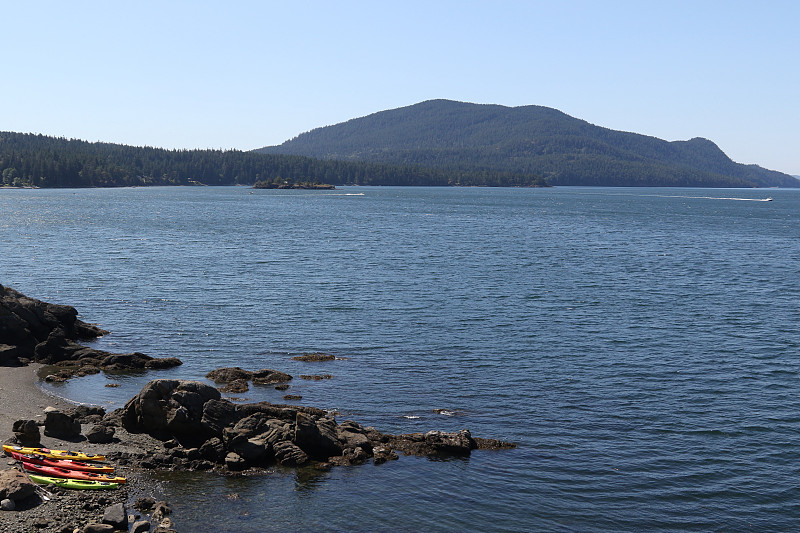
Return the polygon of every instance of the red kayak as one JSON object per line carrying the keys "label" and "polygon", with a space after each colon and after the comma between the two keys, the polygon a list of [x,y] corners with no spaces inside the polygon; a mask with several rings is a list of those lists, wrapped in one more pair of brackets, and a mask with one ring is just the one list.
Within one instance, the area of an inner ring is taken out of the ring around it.
{"label": "red kayak", "polygon": [[50,466],[39,465],[28,463],[23,461],[23,468],[28,471],[44,476],[65,478],[69,479],[89,481],[97,481],[113,483],[125,483],[127,478],[104,474],[94,473]]}
{"label": "red kayak", "polygon": [[44,466],[58,467],[67,469],[99,473],[110,473],[114,471],[114,467],[78,461],[55,459],[36,454],[24,454],[16,452],[11,452],[11,456],[16,460],[26,463]]}

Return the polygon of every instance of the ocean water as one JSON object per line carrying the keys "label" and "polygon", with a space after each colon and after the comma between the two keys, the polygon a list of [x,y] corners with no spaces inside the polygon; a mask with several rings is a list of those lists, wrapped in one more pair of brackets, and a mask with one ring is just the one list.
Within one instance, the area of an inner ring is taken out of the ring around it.
{"label": "ocean water", "polygon": [[[473,453],[470,458],[443,460],[403,457],[394,462],[313,473],[276,468],[260,476],[232,479],[205,473],[158,476],[161,489],[175,509],[175,523],[180,531],[788,531],[800,529],[800,219],[800,190],[627,189],[340,188],[334,191],[266,191],[232,187],[63,190],[0,190],[0,282],[39,299],[76,306],[83,318],[112,332],[92,345],[112,351],[181,357],[183,367],[141,375],[91,376],[46,389],[74,400],[116,408],[154,377],[200,379],[214,367],[274,368],[296,376],[288,392],[304,397],[296,403],[337,410],[339,421],[353,419],[388,433],[468,429],[476,436],[516,441],[517,450]],[[281,391],[255,386],[237,398],[283,402]],[[316,364],[291,361],[291,356],[314,351],[333,353],[339,360]],[[301,380],[299,374],[333,374],[324,381]]]}

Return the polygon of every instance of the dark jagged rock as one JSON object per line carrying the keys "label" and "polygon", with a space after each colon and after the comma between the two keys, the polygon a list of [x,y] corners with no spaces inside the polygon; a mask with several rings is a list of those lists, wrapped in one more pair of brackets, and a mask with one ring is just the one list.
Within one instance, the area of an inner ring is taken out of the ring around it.
{"label": "dark jagged rock", "polygon": [[145,432],[157,438],[171,436],[193,440],[204,440],[202,419],[204,404],[210,400],[220,400],[221,396],[218,390],[208,385],[199,382],[182,380],[162,380],[150,381],[142,390],[123,407],[122,424],[125,429],[132,432]]}
{"label": "dark jagged rock", "polygon": [[166,358],[150,358],[145,364],[145,369],[164,369],[173,368],[179,366],[183,364],[181,360],[177,358],[173,357],[168,357]]}
{"label": "dark jagged rock", "polygon": [[133,523],[130,533],[148,533],[151,528],[151,523],[146,520],[138,520]]}
{"label": "dark jagged rock", "polygon": [[277,461],[284,466],[299,466],[307,463],[309,459],[304,451],[290,441],[280,441],[274,445],[274,454]]}
{"label": "dark jagged rock", "polygon": [[264,440],[256,438],[253,438],[231,445],[232,451],[240,456],[248,466],[262,464],[267,458],[269,450]]}
{"label": "dark jagged rock", "polygon": [[75,420],[74,416],[51,408],[45,410],[44,432],[45,436],[57,438],[65,440],[73,440],[80,436],[81,430],[81,424]]}
{"label": "dark jagged rock", "polygon": [[229,452],[225,458],[225,465],[229,470],[234,471],[239,471],[243,470],[247,468],[247,463],[240,455],[235,452]]}
{"label": "dark jagged rock", "polygon": [[95,424],[90,430],[86,432],[85,436],[88,441],[92,443],[108,443],[113,442],[115,433],[115,428],[111,426],[100,424]]}
{"label": "dark jagged rock", "polygon": [[211,399],[204,404],[201,422],[203,428],[209,435],[213,435],[221,437],[226,426],[236,422],[236,408],[234,404],[228,400],[216,399]]}
{"label": "dark jagged rock", "polygon": [[323,374],[319,375],[301,375],[300,378],[306,380],[319,381],[327,379],[332,379],[333,377],[332,375],[328,374]]}
{"label": "dark jagged rock", "polygon": [[248,381],[243,379],[236,379],[226,384],[223,388],[218,389],[222,392],[229,393],[240,393],[247,392],[249,389]]}
{"label": "dark jagged rock", "polygon": [[104,424],[118,427],[122,427],[122,419],[124,412],[124,408],[119,408],[104,415],[101,421]]}
{"label": "dark jagged rock", "polygon": [[241,380],[250,381],[252,374],[252,372],[244,370],[238,367],[227,367],[225,368],[221,368],[211,371],[206,374],[206,378],[218,383],[228,383],[237,380]]}
{"label": "dark jagged rock", "polygon": [[134,502],[134,508],[139,511],[144,513],[148,512],[152,510],[156,504],[156,502],[154,498],[148,496],[139,498]]}
{"label": "dark jagged rock", "polygon": [[391,447],[410,455],[432,456],[437,455],[469,455],[472,450],[477,448],[476,444],[468,430],[462,430],[458,432],[450,433],[438,431],[431,431],[425,434],[419,433],[390,436],[388,443]]}
{"label": "dark jagged rock", "polygon": [[114,529],[123,530],[128,530],[128,516],[123,503],[117,503],[106,508],[103,515],[102,523],[111,525]]}
{"label": "dark jagged rock", "polygon": [[25,474],[15,469],[9,469],[0,471],[0,500],[8,498],[17,502],[22,500],[34,494],[36,487]]}
{"label": "dark jagged rock", "polygon": [[100,422],[106,414],[106,412],[104,408],[97,406],[88,406],[82,405],[75,408],[71,413],[71,414],[75,420],[83,424],[96,423]]}
{"label": "dark jagged rock", "polygon": [[78,313],[73,307],[48,303],[28,297],[11,288],[0,285],[0,345],[12,346],[16,348],[16,357],[34,359],[36,346],[50,340],[50,347],[62,345],[68,340],[91,339],[108,333],[101,329],[83,322],[77,319]]}
{"label": "dark jagged rock", "polygon": [[166,501],[159,501],[154,504],[153,509],[152,516],[153,520],[161,520],[166,517],[172,514],[172,509]]}
{"label": "dark jagged rock", "polygon": [[217,437],[213,437],[202,444],[199,450],[201,457],[214,462],[221,462],[225,456],[225,447],[223,441]]}
{"label": "dark jagged rock", "polygon": [[365,433],[365,429],[355,422],[351,421],[345,421],[337,427],[337,434],[338,440],[342,443],[345,448],[350,448],[354,449],[359,447],[368,451],[372,450],[372,443]]}
{"label": "dark jagged rock", "polygon": [[[17,345],[0,344],[0,366],[19,365],[19,358],[21,351]],[[0,313],[0,323],[3,319],[3,315]]]}
{"label": "dark jagged rock", "polygon": [[171,368],[182,363],[178,358],[154,358],[141,353],[125,354],[114,354],[80,345],[77,341],[94,339],[109,332],[79,320],[77,310],[69,306],[53,304],[30,298],[10,288],[0,285],[0,365],[19,365],[31,360],[38,363],[63,365],[63,370],[52,376],[51,381],[62,381],[74,376],[83,376],[102,371],[113,372],[122,372],[134,370]]}
{"label": "dark jagged rock", "polygon": [[240,420],[231,428],[227,428],[224,432],[224,440],[230,447],[236,444],[247,440],[263,432],[267,427],[267,417],[262,413],[255,413]]}
{"label": "dark jagged rock", "polygon": [[41,438],[40,430],[38,424],[33,420],[18,420],[13,423],[12,428],[16,442],[23,446],[30,447],[36,447],[39,445]]}
{"label": "dark jagged rock", "polygon": [[327,459],[328,457],[340,455],[342,451],[336,432],[336,421],[332,418],[322,418],[316,419],[309,415],[298,411],[296,418],[295,425],[295,433],[293,441],[298,446],[310,456],[316,459]]}
{"label": "dark jagged rock", "polygon": [[[239,367],[227,367],[214,370],[206,374],[206,378],[218,383],[231,383],[252,381],[253,384],[262,385],[282,383],[292,380],[292,376],[276,370],[270,369],[263,369],[256,371],[251,371],[245,370]],[[240,392],[231,390],[230,392]]]}
{"label": "dark jagged rock", "polygon": [[265,385],[283,383],[292,380],[292,376],[288,374],[276,370],[268,369],[262,369],[252,373],[252,383],[259,385]]}
{"label": "dark jagged rock", "polygon": [[476,445],[476,449],[483,450],[505,450],[517,448],[515,443],[503,441],[495,439],[489,439],[477,437],[472,437]]}
{"label": "dark jagged rock", "polygon": [[[277,463],[288,466],[304,465],[311,460],[331,465],[362,465],[372,457],[376,465],[397,458],[395,451],[421,456],[466,455],[480,446],[467,429],[451,433],[438,431],[400,435],[388,435],[350,420],[337,424],[334,416],[323,410],[311,407],[273,404],[265,402],[238,405],[221,398],[218,390],[204,383],[179,380],[154,380],[149,383],[121,409],[104,417],[103,424],[115,419],[130,432],[146,432],[163,441],[166,453],[150,453],[139,458],[145,468],[208,469],[217,464],[232,472]],[[484,445],[499,449],[505,444],[500,441],[479,441]]]}
{"label": "dark jagged rock", "polygon": [[431,431],[425,434],[425,443],[439,453],[456,454],[469,454],[469,452],[477,447],[468,430],[461,430],[455,433],[447,433],[439,431]]}
{"label": "dark jagged rock", "polygon": [[398,460],[399,456],[390,448],[381,446],[373,448],[373,461],[375,465],[382,464],[390,460]]}

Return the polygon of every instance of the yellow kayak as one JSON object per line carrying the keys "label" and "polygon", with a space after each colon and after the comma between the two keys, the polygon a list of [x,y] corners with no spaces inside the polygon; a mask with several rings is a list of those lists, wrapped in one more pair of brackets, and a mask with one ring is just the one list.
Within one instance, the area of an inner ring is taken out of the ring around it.
{"label": "yellow kayak", "polygon": [[78,452],[62,450],[53,450],[46,448],[36,448],[7,445],[3,445],[4,452],[9,455],[13,452],[24,454],[36,454],[52,458],[82,461],[105,461],[106,457],[104,455],[86,454],[82,452]]}

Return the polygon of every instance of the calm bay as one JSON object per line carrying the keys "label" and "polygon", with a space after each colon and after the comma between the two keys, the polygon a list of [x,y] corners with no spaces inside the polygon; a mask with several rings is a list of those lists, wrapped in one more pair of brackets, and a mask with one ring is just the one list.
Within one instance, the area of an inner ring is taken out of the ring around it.
{"label": "calm bay", "polygon": [[[76,306],[83,318],[112,332],[91,346],[112,351],[182,358],[182,367],[140,375],[97,375],[45,386],[48,391],[75,401],[118,407],[156,376],[198,379],[217,367],[272,368],[296,375],[289,392],[303,397],[297,403],[336,410],[338,421],[350,419],[393,433],[469,428],[474,436],[516,441],[518,449],[437,461],[405,456],[394,462],[313,473],[277,468],[259,477],[227,478],[204,473],[158,477],[180,531],[625,531],[794,530],[800,525],[800,469],[796,444],[800,423],[800,224],[800,190],[576,188],[529,189],[345,187],[332,191],[255,190],[239,187],[0,190],[0,282],[37,299]],[[282,391],[256,386],[238,397],[284,403]],[[317,351],[335,354],[339,360],[315,365],[291,360],[294,355]],[[299,375],[325,372],[334,376],[322,381],[300,380]]]}

